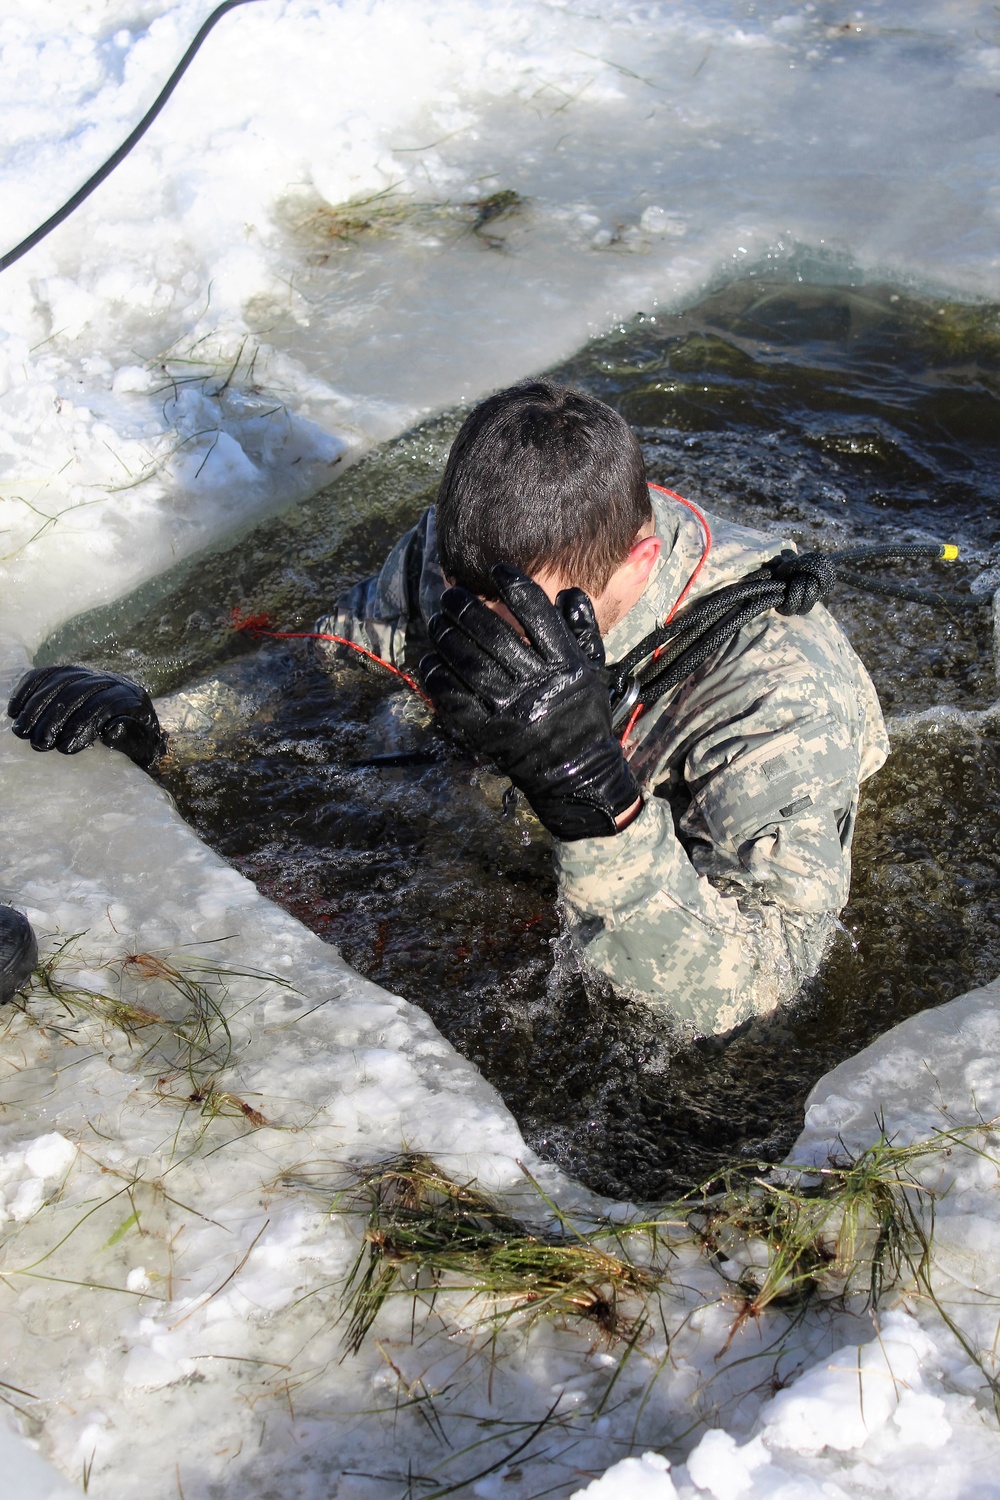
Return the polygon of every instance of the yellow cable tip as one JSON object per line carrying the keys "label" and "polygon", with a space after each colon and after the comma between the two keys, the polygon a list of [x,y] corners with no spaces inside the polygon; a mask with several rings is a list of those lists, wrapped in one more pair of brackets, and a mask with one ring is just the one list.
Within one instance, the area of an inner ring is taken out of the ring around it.
{"label": "yellow cable tip", "polygon": [[960,554],[958,545],[953,544],[942,544],[941,557],[942,560],[953,561],[958,559]]}

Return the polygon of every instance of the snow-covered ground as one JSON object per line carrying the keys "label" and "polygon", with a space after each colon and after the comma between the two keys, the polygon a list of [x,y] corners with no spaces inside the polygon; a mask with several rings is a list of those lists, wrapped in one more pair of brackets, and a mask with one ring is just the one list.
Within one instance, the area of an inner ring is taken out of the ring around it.
{"label": "snow-covered ground", "polygon": [[[924,1289],[889,1300],[870,1337],[859,1326],[843,1346],[816,1362],[760,1407],[747,1427],[724,1423],[701,1438],[684,1465],[665,1473],[658,1454],[629,1457],[581,1492],[591,1500],[694,1500],[705,1491],[717,1500],[798,1500],[807,1496],[862,1497],[877,1492],[895,1497],[986,1497],[999,1492],[997,1417],[991,1401],[983,1401],[984,1373],[969,1357],[968,1347],[978,1352],[991,1377],[996,1378],[1000,1313],[1000,1227],[996,1211],[999,1136],[996,1127],[927,1157],[913,1175],[936,1202],[931,1285],[933,1293],[968,1345],[964,1348]],[[882,1126],[898,1146],[911,1144],[976,1120],[995,1121],[1000,1112],[997,1060],[1000,1055],[1000,981],[901,1024],[822,1080],[810,1097],[804,1131],[790,1158],[799,1165],[826,1164],[831,1156],[858,1153],[879,1139]]]}
{"label": "snow-covered ground", "polygon": [[[998,295],[1000,22],[992,2],[776,3],[512,3],[257,0],[223,19],[146,140],[69,223],[0,277],[0,678],[9,685],[55,625],[325,481],[356,452],[425,414],[545,366],[618,319],[685,301],[731,269],[837,276],[848,266],[956,295]],[[197,1097],[225,1036],[208,1026],[190,1076],[169,1068],[161,1029],[131,1012],[131,1032],[101,1012],[69,1023],[52,1001],[8,1022],[0,1062],[0,1176],[4,1221],[0,1398],[66,1478],[104,1496],[426,1496],[512,1455],[465,1492],[489,1497],[568,1493],[630,1452],[594,1496],[751,1495],[995,1494],[1000,1438],[979,1370],[929,1306],[906,1298],[875,1327],[845,1314],[740,1328],[725,1283],[694,1251],[681,1251],[666,1317],[610,1386],[616,1354],[583,1333],[545,1327],[490,1362],[456,1308],[409,1340],[409,1308],[390,1309],[361,1356],[341,1362],[338,1283],[357,1249],[359,1218],[326,1213],[341,1163],[424,1149],[448,1169],[524,1198],[521,1159],[568,1208],[594,1209],[581,1189],[534,1163],[498,1098],[413,1006],[368,984],[201,845],[148,778],[103,749],[67,762],[0,736],[4,804],[0,895],[25,905],[64,977],[163,1014],[179,1000],[161,965],[212,961],[205,994],[226,1010],[234,1057],[212,1097]],[[0,198],[6,250],[58,206],[133,126],[210,8],[193,0],[95,0],[75,5],[0,3]],[[904,1026],[819,1086],[799,1154],[871,1138],[877,1111],[903,1136],[998,1113],[996,993],[983,992]],[[937,1205],[937,1284],[974,1347],[992,1358],[999,1217],[993,1161],[960,1148],[920,1169],[951,1192]],[[44,1495],[39,1458],[33,1476],[3,1435],[7,1494]]]}

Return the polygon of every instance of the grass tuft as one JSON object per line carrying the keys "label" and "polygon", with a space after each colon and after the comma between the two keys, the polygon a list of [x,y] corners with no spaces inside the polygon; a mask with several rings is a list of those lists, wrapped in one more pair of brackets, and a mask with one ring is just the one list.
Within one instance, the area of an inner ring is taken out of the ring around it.
{"label": "grass tuft", "polygon": [[912,1175],[915,1164],[940,1150],[959,1133],[954,1131],[908,1147],[895,1146],[884,1134],[858,1157],[833,1162],[824,1167],[764,1169],[748,1178],[745,1168],[723,1173],[702,1190],[700,1204],[693,1204],[689,1219],[720,1271],[746,1298],[746,1316],[759,1316],[770,1303],[794,1301],[815,1294],[862,1297],[867,1305],[875,1305],[884,1289],[913,1273],[923,1254],[920,1199],[930,1202],[932,1194]]}
{"label": "grass tuft", "polygon": [[365,1239],[344,1288],[350,1320],[343,1341],[349,1353],[358,1352],[387,1298],[398,1293],[421,1299],[439,1289],[467,1291],[487,1304],[477,1321],[494,1332],[515,1317],[528,1324],[548,1315],[589,1322],[613,1339],[632,1336],[635,1321],[621,1303],[653,1292],[656,1282],[652,1273],[600,1247],[592,1238],[530,1225],[514,1217],[473,1184],[456,1183],[425,1156],[408,1153],[360,1172],[353,1188],[339,1199],[335,1209],[367,1212]]}

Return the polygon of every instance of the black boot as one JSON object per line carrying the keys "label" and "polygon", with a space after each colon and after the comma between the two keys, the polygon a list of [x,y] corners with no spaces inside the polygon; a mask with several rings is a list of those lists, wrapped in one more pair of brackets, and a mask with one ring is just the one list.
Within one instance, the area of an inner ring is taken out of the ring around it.
{"label": "black boot", "polygon": [[37,962],[37,945],[34,933],[26,917],[14,908],[0,903],[0,1004],[8,1002],[31,974]]}

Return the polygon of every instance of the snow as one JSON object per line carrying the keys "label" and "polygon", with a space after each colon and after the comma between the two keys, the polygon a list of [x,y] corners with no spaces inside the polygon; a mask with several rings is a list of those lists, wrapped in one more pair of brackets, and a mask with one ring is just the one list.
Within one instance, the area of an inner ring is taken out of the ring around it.
{"label": "snow", "polygon": [[[865,1345],[851,1345],[835,1352],[824,1365],[815,1367],[767,1404],[760,1415],[771,1446],[807,1454],[816,1454],[827,1448],[843,1451],[859,1448],[895,1415],[903,1399],[915,1393],[919,1401],[921,1364],[934,1356],[934,1343],[905,1316],[890,1310],[882,1322],[879,1339]],[[936,1420],[929,1430],[941,1441],[947,1441],[951,1430],[940,1414],[941,1402],[933,1397],[922,1399],[933,1407]]]}
{"label": "snow", "polygon": [[[958,1136],[924,1159],[914,1177],[935,1195],[932,1289],[953,1330],[927,1295],[912,1287],[890,1299],[877,1320],[876,1334],[846,1344],[811,1365],[757,1410],[746,1433],[709,1430],[654,1494],[692,1500],[704,1492],[718,1499],[781,1500],[817,1495],[867,1497],[875,1487],[892,1497],[996,1495],[997,1433],[991,1401],[984,1399],[984,1377],[967,1356],[973,1348],[987,1371],[995,1370],[1000,1282],[1000,1225],[994,1208],[1000,1177],[994,1104],[1000,1052],[1000,981],[903,1022],[819,1082],[809,1099],[804,1130],[789,1159],[805,1167],[859,1152],[885,1134],[900,1146],[982,1120],[983,1133],[962,1145]],[[619,1463],[602,1476],[601,1500],[627,1500],[633,1493],[631,1472]]]}
{"label": "snow", "polygon": [[71,1486],[29,1446],[28,1442],[0,1423],[0,1460],[5,1478],[5,1492],[18,1500],[67,1500],[81,1492],[75,1486]]}
{"label": "snow", "polygon": [[648,1452],[639,1457],[630,1457],[623,1460],[605,1475],[594,1481],[577,1494],[593,1500],[614,1500],[615,1496],[626,1493],[636,1500],[673,1500],[677,1493],[669,1474],[670,1461],[656,1452]]}
{"label": "snow", "polygon": [[[414,0],[261,0],[224,18],[142,145],[68,222],[0,278],[0,688],[12,684],[51,628],[320,485],[367,446],[428,413],[546,366],[619,318],[685,301],[733,269],[894,279],[959,295],[997,295],[1000,156],[996,151],[997,18],[986,0],[834,6],[616,0],[593,14],[553,0]],[[83,1482],[103,1496],[398,1496],[418,1471],[422,1492],[509,1455],[472,1493],[650,1497],[994,1495],[1000,1442],[980,1371],[927,1298],[901,1294],[878,1321],[846,1311],[735,1329],[732,1290],[692,1245],[679,1245],[663,1326],[620,1373],[602,1338],[553,1326],[503,1345],[497,1362],[459,1294],[443,1296],[413,1343],[407,1299],[389,1308],[360,1356],[342,1362],[339,1287],[359,1248],[360,1215],[328,1211],[345,1167],[411,1149],[528,1205],[522,1162],[570,1213],[597,1209],[583,1190],[532,1158],[501,1101],[415,1007],[367,982],[198,842],[157,786],[112,751],[41,757],[1,734],[0,895],[26,908],[62,981],[112,1002],[119,994],[177,1023],[177,996],[155,963],[216,965],[206,992],[226,1009],[232,1050],[213,1105],[141,1023],[129,1033],[99,1008],[67,1017],[56,1001],[4,1018],[0,1134],[4,1274],[0,1308],[5,1493],[26,1500]],[[8,248],[58,206],[131,129],[209,10],[195,0],[86,0],[75,7],[1,0],[0,213]],[[902,1141],[1000,1114],[996,986],[905,1023],[818,1086],[794,1160],[810,1165],[890,1131]],[[988,1369],[995,1344],[1000,1234],[992,1132],[924,1159],[919,1179],[937,1192],[934,1289]],[[335,208],[354,198],[409,207],[408,215],[344,241],[329,237]],[[547,1413],[561,1439],[519,1470],[516,1448]],[[485,199],[504,190],[521,195],[519,210],[475,225]]]}
{"label": "snow", "polygon": [[697,1486],[715,1496],[717,1500],[735,1500],[752,1488],[754,1470],[770,1462],[770,1453],[758,1436],[740,1447],[729,1433],[721,1429],[713,1429],[706,1433],[687,1460],[687,1472]]}

